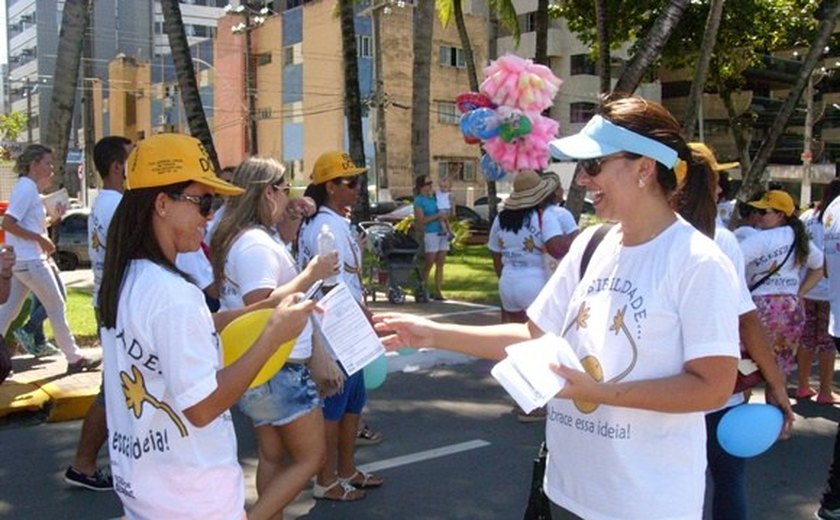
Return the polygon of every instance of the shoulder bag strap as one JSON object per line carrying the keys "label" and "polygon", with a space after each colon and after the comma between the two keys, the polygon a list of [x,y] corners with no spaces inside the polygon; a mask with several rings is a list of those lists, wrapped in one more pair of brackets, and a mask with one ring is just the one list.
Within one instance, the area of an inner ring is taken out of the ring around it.
{"label": "shoulder bag strap", "polygon": [[758,281],[749,287],[749,291],[751,292],[762,285],[764,283],[772,276],[777,273],[790,257],[795,247],[795,239],[794,242],[790,247],[785,257],[781,263],[774,269],[763,277]]}
{"label": "shoulder bag strap", "polygon": [[586,246],[581,259],[580,270],[580,279],[582,279],[587,269],[592,256],[604,237],[615,224],[608,223],[607,224],[603,224],[594,232]]}

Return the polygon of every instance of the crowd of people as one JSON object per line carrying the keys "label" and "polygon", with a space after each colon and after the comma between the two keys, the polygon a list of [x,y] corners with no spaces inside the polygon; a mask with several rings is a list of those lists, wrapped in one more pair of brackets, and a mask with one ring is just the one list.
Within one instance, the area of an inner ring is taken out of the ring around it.
{"label": "crowd of people", "polygon": [[[784,418],[781,439],[792,435],[794,418],[787,392],[786,376],[797,370],[795,396],[831,406],[840,400],[832,387],[834,355],[840,343],[840,257],[840,181],[833,181],[816,207],[800,215],[792,196],[776,185],[737,208],[718,199],[731,164],[720,164],[706,145],[684,141],[677,120],[660,105],[637,97],[604,98],[598,114],[578,133],[550,143],[554,158],[577,161],[575,182],[587,190],[602,224],[581,230],[563,204],[563,189],[556,174],[517,171],[512,191],[491,227],[488,247],[499,282],[501,324],[489,326],[446,324],[402,312],[369,316],[387,349],[432,347],[499,361],[511,344],[546,336],[564,338],[584,370],[553,364],[551,368],[566,384],[536,417],[545,421],[549,457],[543,486],[555,518],[702,518],[707,469],[713,485],[710,513],[715,520],[747,518],[746,460],[726,453],[717,437],[717,426],[727,411],[749,400],[751,390],[740,385],[743,361],[751,361],[766,386],[765,401],[780,408]],[[367,400],[363,371],[345,378],[330,360],[315,315],[323,310],[302,294],[319,283],[323,294],[340,279],[365,312],[361,246],[348,218],[359,192],[361,169],[343,152],[325,152],[316,160],[304,197],[290,198],[290,180],[280,162],[252,156],[220,179],[200,141],[187,136],[161,133],[135,144],[123,137],[106,137],[96,144],[93,157],[103,184],[89,218],[95,313],[104,355],[103,386],[84,420],[75,458],[65,473],[66,482],[95,490],[115,489],[129,518],[282,518],[284,508],[313,480],[312,494],[318,500],[357,501],[385,483],[382,477],[361,471],[355,463],[355,444],[382,436],[365,428],[361,416]],[[52,176],[52,150],[31,144],[17,160],[18,179],[3,224],[9,244],[0,248],[0,331],[6,333],[32,291],[40,303],[71,372],[97,369],[103,360],[79,350],[67,325],[62,287],[49,257],[55,248],[47,233],[49,222],[39,198]],[[444,179],[436,193],[431,177],[416,178],[414,220],[423,237],[422,282],[436,269],[428,297],[442,301],[443,269],[450,243],[451,193]],[[235,362],[223,364],[218,332],[237,317],[258,309],[274,309],[257,341]],[[256,503],[247,511],[230,410],[235,405],[251,420],[257,442]],[[818,518],[840,519],[840,426],[833,461]],[[262,385],[250,384],[279,344],[294,343],[288,362]],[[576,420],[613,425],[617,435],[604,436],[583,428],[569,428]],[[108,441],[110,473],[96,467],[98,452]],[[11,369],[7,348],[0,348],[0,377]],[[809,372],[817,357],[819,388],[811,389]],[[335,247],[326,252],[320,237],[329,230]]]}

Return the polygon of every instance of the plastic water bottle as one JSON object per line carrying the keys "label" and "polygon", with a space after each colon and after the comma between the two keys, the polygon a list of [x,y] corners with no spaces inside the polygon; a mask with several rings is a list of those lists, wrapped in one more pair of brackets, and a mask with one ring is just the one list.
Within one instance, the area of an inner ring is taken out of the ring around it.
{"label": "plastic water bottle", "polygon": [[[335,237],[327,224],[323,224],[317,237],[318,255],[322,256],[336,251],[336,246]],[[334,275],[324,279],[324,286],[330,286],[338,284],[339,279],[338,275]]]}

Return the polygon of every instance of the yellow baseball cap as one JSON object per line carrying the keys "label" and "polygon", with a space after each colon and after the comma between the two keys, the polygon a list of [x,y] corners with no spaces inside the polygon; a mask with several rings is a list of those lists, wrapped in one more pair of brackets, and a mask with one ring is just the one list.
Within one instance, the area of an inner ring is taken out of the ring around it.
{"label": "yellow baseball cap", "polygon": [[760,209],[770,209],[784,213],[788,217],[792,216],[795,210],[795,204],[791,195],[784,191],[780,190],[770,190],[765,193],[760,200],[748,202],[748,205]]}
{"label": "yellow baseball cap", "polygon": [[719,163],[711,149],[703,143],[697,142],[692,142],[688,145],[692,150],[702,156],[704,159],[714,171],[719,172],[733,169],[739,167],[741,163],[737,162]]}
{"label": "yellow baseball cap", "polygon": [[316,161],[313,170],[312,179],[315,184],[322,184],[334,179],[348,177],[354,177],[366,171],[366,168],[361,168],[356,166],[348,153],[337,151],[330,151],[320,155]]}
{"label": "yellow baseball cap", "polygon": [[196,138],[181,134],[166,133],[154,135],[138,143],[129,156],[127,162],[127,171],[125,185],[127,190],[164,186],[190,181],[206,185],[220,195],[240,195],[244,190],[219,178],[216,174],[214,166],[202,143]]}

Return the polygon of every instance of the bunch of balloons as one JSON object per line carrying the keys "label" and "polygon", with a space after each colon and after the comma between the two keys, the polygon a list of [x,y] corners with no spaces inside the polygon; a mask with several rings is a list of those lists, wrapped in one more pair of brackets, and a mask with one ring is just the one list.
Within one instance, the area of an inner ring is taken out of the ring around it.
{"label": "bunch of balloons", "polygon": [[484,71],[486,78],[480,86],[480,93],[468,92],[457,96],[456,105],[462,113],[460,128],[466,142],[472,144],[483,143],[486,153],[481,159],[482,171],[487,180],[499,180],[508,172],[524,169],[542,169],[548,166],[549,158],[548,143],[557,134],[558,126],[557,121],[541,116],[542,112],[551,106],[562,82],[546,66],[534,64],[531,60],[508,54],[492,62]]}

